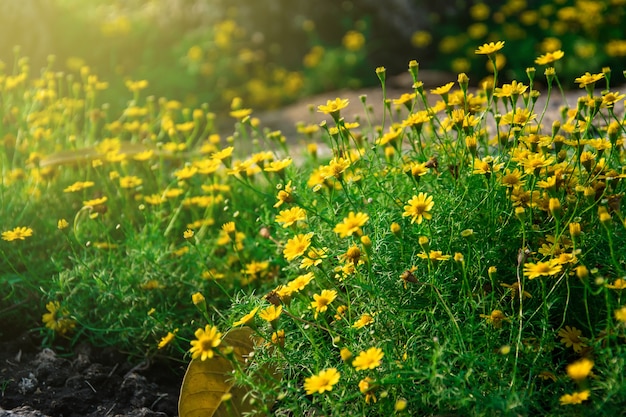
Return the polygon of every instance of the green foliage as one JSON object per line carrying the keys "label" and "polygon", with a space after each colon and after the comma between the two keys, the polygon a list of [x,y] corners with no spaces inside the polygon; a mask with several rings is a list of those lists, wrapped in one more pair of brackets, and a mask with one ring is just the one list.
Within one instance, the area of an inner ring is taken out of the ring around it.
{"label": "green foliage", "polygon": [[[2,74],[0,184],[2,319],[23,317],[22,327],[39,330],[49,343],[84,341],[118,347],[133,355],[228,356],[228,339],[220,340],[217,330],[250,325],[258,341],[246,372],[235,372],[234,379],[260,413],[352,415],[430,414],[497,415],[616,415],[626,400],[624,375],[626,307],[623,300],[626,233],[621,201],[624,190],[624,95],[610,90],[610,72],[582,75],[575,81],[586,87],[575,109],[566,109],[554,125],[544,126],[544,108],[535,108],[535,79],[502,85],[496,66],[494,85],[469,92],[463,79],[428,92],[423,89],[415,63],[410,63],[415,88],[402,97],[388,97],[382,124],[356,123],[341,116],[358,104],[337,98],[317,107],[328,116],[326,124],[300,126],[301,138],[289,138],[265,128],[241,99],[231,100],[232,131],[218,131],[219,118],[204,106],[188,107],[180,102],[151,96],[149,82],[127,80],[122,112],[98,103],[109,87],[87,68],[78,76],[65,76],[50,65],[34,78],[25,59],[18,58],[14,71]],[[492,65],[509,43],[496,43],[479,47]],[[549,102],[561,75],[548,65],[545,94]],[[384,80],[384,68],[375,71]]]}

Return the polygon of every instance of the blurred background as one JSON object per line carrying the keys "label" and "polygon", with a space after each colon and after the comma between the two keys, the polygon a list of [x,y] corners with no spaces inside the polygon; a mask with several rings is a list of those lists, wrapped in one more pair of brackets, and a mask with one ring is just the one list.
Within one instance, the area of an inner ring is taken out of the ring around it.
{"label": "blurred background", "polygon": [[[575,77],[610,66],[618,83],[622,82],[623,61],[626,54],[626,33],[623,28],[626,0],[559,0],[547,1],[517,0],[501,1],[345,0],[5,0],[0,3],[0,57],[4,74],[10,75],[26,65],[32,75],[49,65],[56,71],[80,76],[84,66],[110,84],[102,98],[114,104],[129,91],[124,87],[127,80],[147,80],[151,94],[181,101],[186,105],[206,103],[214,110],[228,107],[234,97],[241,97],[246,106],[265,109],[277,107],[308,95],[340,88],[356,88],[378,84],[373,68],[385,65],[390,76],[406,71],[408,61],[415,58],[423,69],[456,73],[467,72],[474,84],[489,76],[490,70],[485,58],[473,54],[476,47],[490,41],[505,40],[507,45],[496,59],[503,77],[527,82],[526,70],[540,54],[562,49],[566,56],[557,63],[557,72],[565,85],[571,86]],[[542,79],[543,69],[537,67],[537,79]]]}

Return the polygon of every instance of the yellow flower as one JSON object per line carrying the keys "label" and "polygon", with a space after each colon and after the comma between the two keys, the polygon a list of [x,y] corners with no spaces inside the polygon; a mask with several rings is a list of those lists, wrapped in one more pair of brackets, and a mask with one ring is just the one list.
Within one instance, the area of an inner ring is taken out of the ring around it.
{"label": "yellow flower", "polygon": [[560,50],[557,50],[553,52],[549,52],[543,55],[542,55],[535,60],[535,63],[539,65],[547,65],[552,64],[557,61],[561,59],[564,55],[564,52]]}
{"label": "yellow flower", "polygon": [[337,384],[340,378],[340,374],[336,368],[329,368],[319,372],[318,374],[305,379],[304,386],[307,395],[310,395],[314,393],[322,393],[326,391],[331,391],[334,385]]}
{"label": "yellow flower", "polygon": [[374,387],[372,384],[373,380],[370,377],[366,377],[360,381],[358,385],[361,393],[365,395],[365,400],[366,404],[370,404],[370,401],[377,402],[377,398],[374,394]]}
{"label": "yellow flower", "polygon": [[290,166],[293,162],[291,158],[285,158],[287,159],[277,161],[273,161],[266,167],[265,167],[264,171],[269,172],[279,172],[283,171],[286,167]]}
{"label": "yellow flower", "polygon": [[95,185],[95,183],[91,181],[78,181],[64,189],[64,192],[75,192],[83,190],[83,189],[91,187]]}
{"label": "yellow flower", "polygon": [[198,168],[197,168],[193,166],[186,166],[181,169],[174,172],[174,175],[179,181],[182,180],[188,179],[192,177],[197,173],[198,173]]}
{"label": "yellow flower", "polygon": [[440,95],[447,95],[454,84],[454,82],[450,82],[445,85],[437,88],[429,90],[431,94]]}
{"label": "yellow flower", "polygon": [[549,276],[558,274],[562,270],[562,266],[554,260],[550,260],[546,262],[528,263],[524,263],[524,275],[530,279],[534,279],[541,276]]}
{"label": "yellow flower", "polygon": [[404,207],[403,217],[411,216],[411,223],[417,222],[417,224],[421,224],[424,218],[431,219],[432,215],[429,213],[434,206],[433,198],[425,193],[421,192],[417,196],[413,196]]}
{"label": "yellow flower", "polygon": [[328,248],[324,248],[320,249],[312,249],[308,251],[306,257],[301,261],[300,268],[303,269],[307,269],[312,266],[316,266],[322,263],[323,259],[327,258]]}
{"label": "yellow flower", "polygon": [[290,293],[298,292],[304,289],[315,277],[313,273],[311,272],[301,275],[300,275],[291,281],[287,284],[287,288]]}
{"label": "yellow flower", "polygon": [[197,293],[192,294],[192,301],[195,306],[196,304],[196,306],[205,302],[205,297],[199,292],[195,292]]}
{"label": "yellow flower", "polygon": [[560,401],[561,405],[580,404],[588,399],[590,394],[590,390],[585,390],[581,392],[576,392],[572,394],[566,394],[560,397]]}
{"label": "yellow flower", "polygon": [[502,322],[505,321],[510,321],[510,319],[506,317],[502,311],[500,310],[493,310],[490,315],[485,315],[481,314],[480,316],[485,319],[495,327],[493,328],[501,328],[502,326]]}
{"label": "yellow flower", "polygon": [[354,323],[352,327],[355,328],[359,329],[371,324],[375,321],[374,320],[373,316],[367,313],[365,313]]}
{"label": "yellow flower", "polygon": [[306,220],[306,214],[305,210],[299,207],[293,207],[293,208],[285,210],[280,211],[278,215],[277,215],[275,219],[277,223],[282,224],[284,228],[288,227],[292,225],[298,221]]}
{"label": "yellow flower", "polygon": [[194,231],[189,229],[188,229],[183,233],[183,237],[186,239],[189,239],[193,237],[194,235]]}
{"label": "yellow flower", "polygon": [[280,306],[271,305],[263,310],[259,313],[259,317],[264,320],[271,323],[271,322],[275,322],[280,316],[282,312],[282,306],[278,305]]}
{"label": "yellow flower", "polygon": [[248,109],[244,108],[245,109],[240,109],[234,110],[229,113],[231,117],[242,120],[243,119],[248,116],[252,113],[252,109]]}
{"label": "yellow flower", "polygon": [[572,347],[575,352],[581,352],[583,347],[586,347],[585,338],[581,337],[582,331],[574,327],[566,326],[559,330],[558,334],[562,339],[559,341],[567,346],[565,347]]}
{"label": "yellow flower", "polygon": [[450,259],[452,255],[443,255],[442,251],[440,251],[430,250],[428,254],[424,253],[421,253],[417,254],[418,257],[424,259],[429,259],[433,261],[445,261]]}
{"label": "yellow flower", "polygon": [[60,303],[55,301],[47,303],[46,306],[48,313],[43,314],[42,321],[46,327],[62,335],[67,334],[75,328],[75,321],[66,317],[70,313],[67,310],[60,307]]}
{"label": "yellow flower", "polygon": [[340,180],[343,176],[343,172],[350,166],[350,161],[347,159],[339,157],[340,158],[334,158],[330,161],[328,165],[322,168],[321,176],[324,180],[333,177]]}
{"label": "yellow flower", "polygon": [[355,233],[360,234],[362,225],[363,227],[370,217],[364,213],[358,213],[350,212],[348,216],[343,219],[342,223],[337,224],[333,230],[335,233],[339,234],[340,238],[344,238],[351,235]]}
{"label": "yellow flower", "polygon": [[343,36],[342,43],[345,48],[350,51],[355,52],[361,49],[365,43],[365,38],[363,34],[359,32],[354,30],[350,30]]}
{"label": "yellow flower", "polygon": [[578,83],[580,88],[586,87],[586,86],[595,84],[599,80],[604,78],[604,73],[593,74],[593,75],[588,72],[585,73],[585,74],[575,79],[575,82]]}
{"label": "yellow flower", "polygon": [[315,308],[315,317],[316,319],[319,313],[324,312],[328,309],[328,305],[336,299],[337,295],[337,291],[333,290],[322,290],[321,294],[313,294],[314,301],[310,303],[311,308]]}
{"label": "yellow flower", "polygon": [[119,182],[121,187],[126,189],[133,188],[140,186],[142,183],[142,179],[136,176],[124,176],[119,179]]}
{"label": "yellow flower", "polygon": [[293,189],[291,185],[291,181],[290,181],[285,185],[284,189],[280,190],[277,195],[277,200],[278,200],[274,205],[273,207],[276,208],[280,207],[281,205],[285,203],[289,203],[293,201],[293,195],[292,197]]}
{"label": "yellow flower", "polygon": [[589,374],[594,365],[592,361],[587,358],[584,358],[580,360],[570,364],[567,366],[566,371],[569,377],[578,382],[584,380]]}
{"label": "yellow flower", "polygon": [[108,197],[104,196],[103,197],[89,200],[83,201],[83,206],[89,206],[93,207],[104,204],[108,199]]}
{"label": "yellow flower", "polygon": [[304,254],[310,245],[313,232],[308,233],[296,235],[295,237],[288,240],[283,250],[283,253],[287,261],[290,261]]}
{"label": "yellow flower", "polygon": [[8,241],[21,240],[26,240],[24,239],[33,235],[33,230],[29,227],[15,227],[14,229],[2,232],[1,237],[2,235],[2,240]]}
{"label": "yellow flower", "polygon": [[174,332],[168,332],[168,334],[161,339],[158,344],[158,349],[162,349],[168,345],[175,337],[175,335],[178,330],[179,329],[175,329]]}
{"label": "yellow flower", "polygon": [[350,100],[346,99],[337,98],[334,100],[327,100],[326,105],[318,105],[318,112],[321,112],[325,114],[338,115],[340,111],[348,106]]}
{"label": "yellow flower", "polygon": [[602,96],[602,105],[606,107],[612,107],[619,101],[625,98],[626,96],[626,95],[622,94],[620,94],[617,92],[605,92]]}
{"label": "yellow flower", "polygon": [[208,358],[212,358],[214,354],[214,348],[220,345],[222,335],[215,326],[206,325],[204,329],[198,328],[195,333],[196,340],[191,340],[191,347],[189,351],[192,355],[192,359],[200,358],[203,361]]}
{"label": "yellow flower", "polygon": [[271,343],[275,345],[279,345],[280,347],[284,347],[285,341],[285,333],[284,329],[282,329],[272,333],[271,338]]}
{"label": "yellow flower", "polygon": [[480,46],[475,50],[475,54],[486,55],[490,55],[495,53],[503,48],[505,42],[503,41],[497,41],[499,42],[494,42],[486,43],[481,46]]}
{"label": "yellow flower", "polygon": [[246,325],[251,322],[254,317],[259,309],[259,307],[255,307],[255,308],[239,320],[233,323],[233,327],[242,326],[242,325]]}
{"label": "yellow flower", "polygon": [[352,352],[346,347],[342,347],[340,351],[340,356],[342,360],[342,361],[346,362],[352,358],[353,356]]}
{"label": "yellow flower", "polygon": [[62,230],[68,227],[69,225],[69,223],[64,219],[59,219],[57,223],[57,228],[60,230]]}
{"label": "yellow flower", "polygon": [[615,319],[623,323],[626,323],[626,306],[622,306],[621,308],[614,311],[614,315]]}
{"label": "yellow flower", "polygon": [[383,359],[384,354],[380,348],[375,347],[371,347],[366,351],[362,351],[355,359],[352,364],[357,371],[364,370],[373,369],[381,365],[382,357]]}

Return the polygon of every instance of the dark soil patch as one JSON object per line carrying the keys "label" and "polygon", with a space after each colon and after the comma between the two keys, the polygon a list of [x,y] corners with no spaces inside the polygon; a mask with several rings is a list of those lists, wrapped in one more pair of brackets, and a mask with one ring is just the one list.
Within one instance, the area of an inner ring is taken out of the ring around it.
{"label": "dark soil patch", "polygon": [[186,368],[185,364],[162,360],[151,362],[130,359],[121,353],[109,348],[103,349],[80,344],[71,349],[58,349],[42,348],[40,339],[27,333],[18,337],[0,341],[0,417],[163,417],[176,416],[179,389]]}

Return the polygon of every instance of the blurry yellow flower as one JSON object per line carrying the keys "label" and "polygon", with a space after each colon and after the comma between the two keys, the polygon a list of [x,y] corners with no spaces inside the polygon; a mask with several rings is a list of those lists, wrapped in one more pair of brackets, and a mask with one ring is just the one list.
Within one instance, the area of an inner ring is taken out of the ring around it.
{"label": "blurry yellow flower", "polygon": [[198,173],[198,169],[194,166],[186,166],[181,169],[176,171],[174,171],[174,175],[179,181],[188,179],[192,177],[197,173]]}
{"label": "blurry yellow flower", "polygon": [[334,301],[337,296],[337,292],[334,290],[322,290],[320,294],[313,294],[314,301],[310,303],[310,308],[315,308],[315,317],[316,319],[319,313],[324,312],[328,309],[328,305]]}
{"label": "blurry yellow flower", "polygon": [[9,241],[20,240],[24,240],[28,237],[33,236],[33,230],[29,227],[15,227],[14,229],[2,232],[1,237],[2,235],[2,240]]}
{"label": "blurry yellow flower", "polygon": [[361,232],[361,227],[365,225],[369,219],[369,217],[367,214],[359,212],[359,213],[350,212],[346,218],[344,218],[342,222],[336,225],[333,231],[338,234],[340,238],[344,238],[350,236],[355,233],[360,234]]}
{"label": "blurry yellow flower", "polygon": [[340,374],[336,368],[329,368],[319,372],[317,375],[314,375],[305,379],[304,386],[307,395],[310,395],[314,393],[323,393],[326,391],[331,391],[334,385],[338,383],[340,378]]}
{"label": "blurry yellow flower", "polygon": [[323,248],[321,249],[312,249],[308,251],[304,259],[301,261],[300,268],[307,269],[313,266],[317,266],[323,262],[323,259],[327,258],[328,248]]}
{"label": "blurry yellow flower", "polygon": [[417,256],[422,259],[429,259],[432,261],[445,261],[450,259],[452,255],[443,255],[442,251],[434,250],[430,250],[428,254],[426,253],[418,253]]}
{"label": "blurry yellow flower", "polygon": [[558,264],[555,260],[550,260],[546,262],[528,263],[524,263],[524,275],[530,279],[534,279],[541,276],[549,276],[558,274],[562,270],[562,266]]}
{"label": "blurry yellow flower", "polygon": [[365,43],[365,38],[363,34],[356,31],[352,30],[347,32],[344,36],[342,40],[343,45],[347,50],[355,52],[361,49]]}
{"label": "blurry yellow flower", "polygon": [[580,88],[586,87],[586,86],[595,84],[599,80],[604,78],[604,73],[593,74],[593,75],[588,72],[585,73],[585,74],[575,79],[575,82],[578,83]]}
{"label": "blurry yellow flower", "polygon": [[290,261],[304,254],[310,245],[313,232],[305,234],[300,234],[288,240],[283,250],[283,253],[287,261]]}
{"label": "blurry yellow flower", "polygon": [[626,279],[620,278],[618,278],[614,280],[612,284],[607,284],[606,287],[612,289],[617,290],[621,290],[626,289]]}
{"label": "blurry yellow flower", "polygon": [[276,216],[275,221],[280,224],[285,228],[290,226],[297,222],[306,220],[306,214],[305,210],[299,207],[294,207],[289,209],[283,210]]}
{"label": "blurry yellow flower", "polygon": [[248,325],[253,319],[259,309],[259,307],[255,307],[254,309],[244,316],[239,320],[238,320],[233,323],[233,327]]}
{"label": "blurry yellow flower", "polygon": [[197,305],[202,304],[205,302],[205,297],[199,292],[195,292],[197,293],[192,294],[192,300],[193,304],[197,306]]}
{"label": "blurry yellow flower", "polygon": [[104,204],[107,200],[108,202],[108,197],[104,196],[100,198],[83,201],[83,206],[89,206],[93,207]]}
{"label": "blurry yellow flower", "polygon": [[43,314],[42,321],[46,327],[62,335],[64,335],[72,331],[76,325],[74,320],[67,318],[69,314],[68,310],[60,308],[60,303],[55,301],[47,303],[46,306],[48,313]]}
{"label": "blurry yellow flower", "polygon": [[622,322],[622,323],[626,323],[626,306],[622,306],[622,307],[614,311],[614,316],[616,320]]}
{"label": "blurry yellow flower", "polygon": [[248,116],[252,114],[252,109],[236,109],[238,110],[233,110],[229,113],[231,117],[241,120]]}
{"label": "blurry yellow flower", "polygon": [[285,333],[284,329],[282,329],[272,333],[271,338],[271,340],[272,344],[277,345],[281,347],[284,347],[285,341]]}
{"label": "blurry yellow flower", "polygon": [[64,189],[64,192],[75,192],[83,190],[83,189],[91,187],[95,185],[95,183],[91,181],[78,181],[73,184],[69,186]]}
{"label": "blurry yellow flower", "polygon": [[345,158],[340,157],[331,159],[331,160],[327,166],[323,167],[322,172],[320,173],[323,179],[328,179],[333,177],[339,180],[343,178],[343,174],[346,169],[350,166],[350,161]]}
{"label": "blurry yellow flower", "polygon": [[510,321],[510,319],[506,317],[502,311],[497,309],[492,311],[490,315],[485,315],[481,314],[480,317],[485,318],[488,322],[492,324],[494,328],[501,328],[502,326],[502,322],[505,321]]}
{"label": "blurry yellow flower", "polygon": [[585,338],[581,337],[582,333],[581,331],[575,327],[565,326],[565,328],[560,329],[557,335],[561,337],[560,342],[566,345],[566,347],[572,347],[576,353],[582,351],[582,348],[587,346],[585,343]]}
{"label": "blurry yellow flower", "polygon": [[547,65],[552,64],[557,61],[561,59],[564,55],[564,52],[560,50],[557,50],[553,52],[548,52],[545,54],[538,57],[535,61],[536,64],[541,65]]}
{"label": "blurry yellow flower", "polygon": [[129,91],[133,92],[137,92],[144,89],[148,87],[148,82],[147,80],[143,80],[135,81],[127,80],[125,84]]}
{"label": "blurry yellow flower", "polygon": [[490,55],[495,53],[503,48],[505,42],[503,41],[499,41],[494,43],[495,42],[486,43],[483,45],[479,47],[475,51],[476,54],[485,55]]}
{"label": "blurry yellow flower", "polygon": [[315,277],[313,273],[310,272],[305,274],[300,275],[291,281],[287,284],[287,288],[290,294],[293,293],[298,292],[304,289]]}
{"label": "blurry yellow flower", "polygon": [[280,316],[282,312],[282,307],[280,304],[279,306],[271,305],[263,310],[259,313],[259,317],[264,320],[271,323],[277,321]]}
{"label": "blurry yellow flower", "polygon": [[64,219],[59,219],[57,223],[57,228],[60,230],[62,230],[68,227],[69,225],[69,223]]}
{"label": "blurry yellow flower", "polygon": [[437,88],[433,89],[430,90],[430,93],[436,95],[446,95],[454,85],[454,82],[450,82],[446,84]]}
{"label": "blurry yellow flower", "polygon": [[326,105],[318,105],[318,112],[321,112],[325,114],[339,114],[340,110],[341,110],[347,107],[350,101],[347,99],[336,98],[335,100],[327,100]]}
{"label": "blurry yellow flower", "polygon": [[379,348],[375,347],[371,347],[366,351],[362,351],[355,359],[352,364],[357,371],[364,370],[370,370],[375,368],[381,365],[382,359],[384,355],[383,351]]}
{"label": "blurry yellow flower", "polygon": [[178,329],[175,329],[174,332],[168,332],[166,336],[165,336],[159,341],[158,346],[157,346],[159,350],[164,348],[165,347],[174,340],[175,336],[176,332],[177,334]]}
{"label": "blurry yellow flower", "polygon": [[590,390],[585,390],[581,392],[576,392],[572,394],[566,394],[560,397],[560,401],[561,405],[580,404],[588,399],[590,394]]}
{"label": "blurry yellow flower", "polygon": [[414,47],[421,48],[428,46],[432,41],[432,36],[429,32],[425,31],[415,31],[411,37],[411,43]]}
{"label": "blurry yellow flower", "polygon": [[374,320],[373,316],[367,313],[365,313],[354,323],[352,327],[359,329],[368,325],[373,324]]}
{"label": "blurry yellow flower", "polygon": [[371,382],[375,381],[369,377],[366,377],[360,381],[358,385],[361,393],[365,395],[365,401],[367,405],[371,402],[377,403],[377,399],[374,393],[374,387]]}
{"label": "blurry yellow flower", "polygon": [[579,382],[585,379],[589,374],[594,365],[592,361],[587,358],[584,358],[568,365],[567,365],[566,369],[567,375],[575,381]]}
{"label": "blurry yellow flower", "polygon": [[142,179],[136,176],[125,176],[120,178],[119,179],[120,187],[126,189],[134,188],[139,186],[143,183]]}

